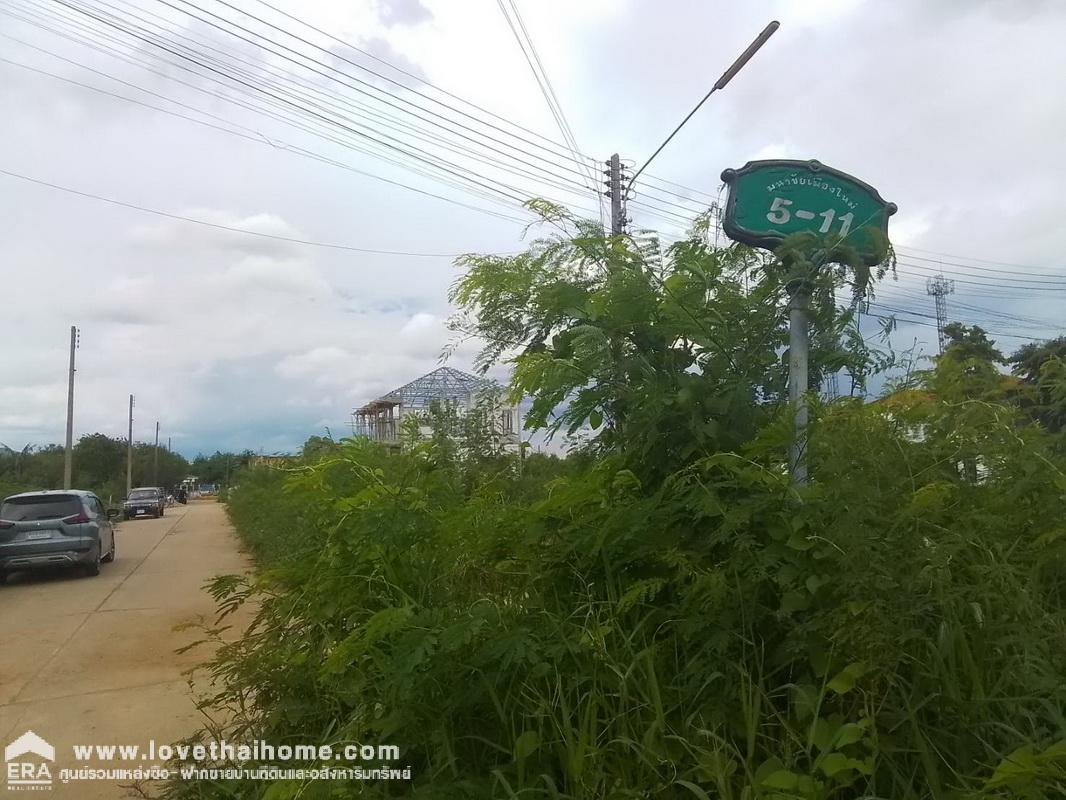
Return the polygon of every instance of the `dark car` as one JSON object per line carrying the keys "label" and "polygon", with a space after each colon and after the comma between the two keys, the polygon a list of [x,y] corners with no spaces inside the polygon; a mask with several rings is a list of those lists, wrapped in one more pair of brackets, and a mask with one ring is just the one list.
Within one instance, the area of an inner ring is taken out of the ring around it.
{"label": "dark car", "polygon": [[107,512],[98,497],[90,492],[75,490],[57,490],[24,493],[7,497],[0,505],[0,583],[4,582],[9,574],[23,570],[55,566],[82,566],[89,575],[99,575],[101,562],[113,562],[116,553],[113,520],[118,510]]}
{"label": "dark car", "polygon": [[126,520],[139,517],[161,517],[165,515],[166,499],[163,490],[157,487],[142,487],[131,490],[123,505],[123,515]]}

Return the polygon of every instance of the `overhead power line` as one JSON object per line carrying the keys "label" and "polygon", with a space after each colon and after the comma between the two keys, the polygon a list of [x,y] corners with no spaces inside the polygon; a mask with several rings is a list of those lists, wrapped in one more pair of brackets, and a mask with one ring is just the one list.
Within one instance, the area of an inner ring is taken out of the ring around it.
{"label": "overhead power line", "polygon": [[[240,129],[234,130],[152,104],[112,92],[15,61],[0,58],[5,63],[97,93],[147,108],[234,136],[282,151],[305,157],[428,197],[505,220],[526,224],[528,220],[464,202],[378,175],[303,148],[269,139],[260,132],[152,91],[79,64],[42,48],[26,44],[28,46],[145,93]],[[470,188],[458,183],[447,182],[429,173],[423,173],[410,167],[405,167],[474,195]],[[485,194],[484,198],[494,202],[500,202],[496,196]],[[0,33],[4,37],[23,44],[24,42]]]}
{"label": "overhead power line", "polygon": [[[521,14],[514,0],[497,0],[498,6],[522,53],[568,148],[577,163],[581,163],[579,148],[556,92],[539,56],[535,45],[522,19]],[[595,169],[586,163],[584,173],[589,182],[589,188],[597,198],[600,214],[601,226],[603,222],[602,192],[598,190]]]}
{"label": "overhead power line", "polygon": [[908,258],[923,262],[924,264],[935,265],[939,267],[961,267],[970,270],[991,275],[1003,274],[1008,275],[1027,276],[1038,279],[1051,279],[1057,282],[1066,283],[1066,273],[1057,273],[1053,271],[1026,271],[1022,269],[995,269],[961,261],[953,261],[941,259],[932,259],[912,254],[900,248],[898,252],[902,253]]}
{"label": "overhead power line", "polygon": [[[0,9],[0,12],[42,28],[82,45],[139,67],[164,79],[178,83],[197,92],[223,100],[324,139],[395,164],[403,168],[495,203],[501,202],[499,196],[443,176],[431,174],[420,168],[398,160],[392,156],[371,150],[365,146],[336,138],[336,133],[326,133],[319,123],[297,122],[284,114],[289,110],[281,106],[280,114],[218,92],[209,90],[148,66],[144,62],[104,45],[93,44],[83,31],[76,38],[41,24]],[[280,146],[260,131],[253,129],[124,80],[48,50],[1,33],[1,36],[87,71],[179,106],[249,132],[254,141],[301,154],[379,180],[468,208],[478,210],[518,222],[524,221],[514,217],[474,206],[378,176],[291,145]],[[157,110],[201,124],[207,123],[171,111],[115,94],[19,63],[8,61],[13,64],[48,76]],[[213,80],[212,76],[203,76],[179,62],[173,62],[162,59],[163,63],[189,72],[193,75]],[[212,125],[208,126],[229,133],[234,131]],[[113,41],[120,41],[105,34],[99,34]],[[508,207],[514,208],[514,202],[507,202]],[[89,28],[84,28],[91,33],[98,33]],[[228,84],[219,84],[229,88]]]}
{"label": "overhead power line", "polygon": [[[417,75],[391,62],[334,35],[263,0],[254,0],[260,5],[267,8],[283,17],[323,36],[333,42],[369,58],[450,98],[466,105],[494,119],[552,145],[557,149],[564,149],[565,145],[527,127],[521,125],[426,80],[424,76]],[[648,173],[646,177],[650,180],[682,189],[688,193],[702,195],[712,201],[716,199],[713,195]],[[599,162],[596,158],[577,151],[575,156],[590,166],[597,166]],[[543,146],[524,138],[526,143],[536,146]],[[676,192],[669,192],[675,196],[690,199]],[[409,91],[417,91],[411,87],[403,86]]]}
{"label": "overhead power line", "polygon": [[[945,273],[961,284],[1020,290],[1052,292],[1059,292],[1066,291],[1066,283],[1025,278],[1014,278],[1003,276],[995,282],[988,276],[977,275],[957,269],[950,271],[932,268],[928,266],[900,260],[897,263],[907,269],[896,269],[901,274],[917,275],[922,277],[933,274]],[[976,277],[982,280],[969,280]]]}
{"label": "overhead power line", "polygon": [[[132,14],[133,19],[138,19],[178,39],[220,54],[231,61],[253,69],[263,68],[271,77],[263,81],[275,91],[294,91],[285,87],[275,78],[280,74],[281,78],[296,82],[299,87],[296,92],[300,99],[320,109],[330,106],[333,110],[343,105],[363,119],[371,118],[374,123],[415,138],[421,141],[438,145],[454,153],[460,153],[472,159],[493,165],[512,173],[532,177],[576,194],[585,195],[582,185],[565,176],[558,176],[563,181],[545,178],[522,168],[485,155],[484,148],[479,145],[476,149],[461,142],[455,143],[430,130],[382,115],[370,106],[356,102],[335,91],[309,83],[297,76],[285,73],[268,64],[257,65],[238,56],[136,16]],[[236,68],[227,62],[224,68],[235,69],[243,77],[250,80],[263,79],[261,75],[254,75],[249,70]],[[179,45],[198,57],[211,60],[215,66],[222,66],[223,62],[219,59],[190,49],[187,45]],[[489,147],[491,151],[513,158],[512,154]],[[115,6],[101,0],[96,3],[117,10]],[[159,36],[140,27],[142,33]],[[157,15],[147,12],[152,17],[163,19]],[[516,164],[525,164],[520,160],[516,160]],[[130,14],[124,21],[129,23]]]}
{"label": "overhead power line", "polygon": [[[411,101],[391,94],[370,82],[356,77],[329,63],[311,57],[272,38],[205,9],[189,0],[177,1],[217,21],[213,22],[165,0],[155,0],[160,3],[229,35],[262,48],[297,65],[361,92],[373,94],[381,102],[402,112],[418,116],[408,106],[461,129],[470,134],[492,141],[494,137],[469,125],[425,108]],[[286,29],[280,27],[223,0],[215,0],[218,4],[234,10],[251,19],[298,42],[388,82],[409,88],[395,81]],[[555,167],[565,169],[581,176],[575,165],[567,166],[551,160],[542,155],[511,144],[511,149],[524,155]],[[415,94],[477,123],[500,131],[501,129],[447,103],[415,92]],[[293,56],[328,70],[324,72],[294,60]],[[219,22],[256,39],[251,39],[220,26]],[[261,42],[267,42],[275,48],[280,48],[284,53],[264,46]],[[338,75],[358,85],[345,84]],[[377,95],[384,95],[390,99],[382,99]],[[552,154],[558,157],[566,157],[559,154]],[[495,138],[496,143],[504,144]]]}
{"label": "overhead power line", "polygon": [[[220,4],[254,20],[301,43],[311,47],[331,57],[338,57],[346,63],[399,87],[404,88],[420,97],[488,127],[505,135],[511,136],[526,144],[539,148],[557,158],[566,156],[548,149],[524,137],[518,136],[494,124],[485,122],[478,117],[416,90],[412,90],[403,84],[342,56],[338,56],[335,51],[324,48],[285,28],[276,25],[224,0],[215,0]],[[406,103],[419,111],[424,112],[465,130],[474,135],[514,148],[512,144],[502,142],[495,137],[456,121],[399,97],[389,94],[373,84],[357,78],[327,62],[323,62],[291,48],[284,44],[226,18],[202,8],[189,0],[177,0],[183,4],[247,34],[267,42],[305,60],[343,76],[364,86],[367,90],[384,94],[402,103]],[[574,146],[574,158],[569,166],[564,165],[521,147],[515,149],[523,155],[540,161],[551,166],[564,169],[584,179],[586,175],[584,169],[591,159],[577,152],[575,141]],[[258,46],[264,46],[259,42],[250,40],[173,4],[167,0],[156,0],[161,4],[237,38]],[[270,52],[304,68],[312,69],[276,51],[266,48]],[[323,32],[319,29],[301,22],[307,27],[333,40],[344,44],[341,40]],[[406,111],[393,103],[384,101],[378,97],[378,101],[402,111]],[[334,75],[323,75],[328,78],[338,80]],[[274,7],[264,3],[260,4],[277,11]],[[507,123],[522,130],[527,130],[512,123]],[[288,18],[293,19],[290,15],[282,14]],[[319,70],[311,70],[321,75]],[[699,190],[689,190],[697,194]],[[481,108],[468,103],[471,107]],[[502,120],[498,115],[491,115]]]}
{"label": "overhead power line", "polygon": [[[206,77],[230,89],[229,85],[217,79],[224,78],[244,88],[281,104],[291,110],[340,129],[344,132],[365,139],[369,142],[438,170],[478,188],[501,196],[516,205],[522,205],[528,196],[545,194],[541,192],[530,192],[464,167],[460,167],[426,153],[410,149],[410,145],[400,142],[394,137],[383,134],[369,134],[342,119],[338,119],[294,100],[290,97],[282,97],[250,81],[181,51],[156,39],[128,29],[118,22],[105,19],[83,9],[75,9],[95,20],[206,70],[209,74],[193,73],[201,77]],[[223,99],[233,103],[232,98],[222,95]],[[74,8],[61,0],[56,0],[63,5]],[[263,109],[252,109],[259,112]]]}
{"label": "overhead power line", "polygon": [[374,249],[342,244],[318,241],[261,232],[234,226],[230,226],[160,210],[65,186],[16,172],[0,168],[0,174],[56,190],[121,207],[170,219],[239,234],[315,247],[379,255],[439,258],[457,258],[465,253],[435,253]]}
{"label": "overhead power line", "polygon": [[[97,21],[112,27],[116,28],[122,32],[135,37],[143,41],[147,40],[166,52],[188,60],[200,67],[214,72],[216,74],[224,74],[229,80],[237,82],[241,86],[247,89],[256,89],[263,91],[262,86],[249,86],[249,78],[246,74],[240,77],[234,76],[231,72],[220,70],[218,62],[206,64],[202,53],[196,53],[191,56],[186,52],[181,52],[174,49],[173,43],[162,43],[156,38],[144,35],[145,31],[132,31],[127,27],[120,23],[114,18],[108,19],[102,18],[89,12],[85,9],[72,6],[68,3],[62,3],[66,6],[75,9]],[[474,184],[484,189],[500,191],[502,189],[502,194],[506,197],[510,196],[511,201],[515,199],[513,195],[514,191],[522,191],[518,187],[512,186],[498,180],[491,179],[480,173],[469,173],[483,180],[473,180]],[[305,93],[298,98],[302,103],[294,104],[291,96],[287,98],[279,98],[275,95],[271,95],[272,99],[288,103],[290,105],[298,105],[297,111],[306,113],[309,111],[304,104],[309,103],[317,109],[321,109],[321,105],[312,103],[307,98]],[[395,137],[387,136],[379,136],[381,137],[373,143],[382,146],[396,148],[389,142],[396,142]],[[454,175],[454,172],[447,163],[439,160],[433,166],[450,174]],[[572,191],[576,193],[583,193],[580,184],[575,182],[571,185],[563,186],[558,186],[566,191]],[[654,204],[649,204],[652,210],[648,212],[658,217],[662,213],[668,213]],[[555,186],[557,182],[538,175],[535,176],[531,175],[535,179]],[[292,62],[299,66],[310,69],[318,74],[326,74],[295,61]],[[530,191],[528,196],[543,196],[545,192],[539,191]],[[483,181],[490,180],[498,185],[495,187],[485,187]],[[516,171],[513,166],[507,165],[501,167],[512,172]],[[696,211],[691,209],[683,208],[685,213],[694,215]],[[485,160],[482,156],[474,154],[470,156],[476,160]],[[682,219],[686,224],[690,221],[690,217],[686,216]],[[322,115],[315,112],[316,120],[320,119]],[[417,159],[418,157],[417,153],[407,153]],[[526,170],[521,170],[522,174],[529,174]],[[231,34],[234,32],[222,30],[226,33]],[[386,139],[390,141],[383,142],[379,139]],[[472,180],[468,174],[465,179]],[[337,120],[330,120],[336,124]],[[667,217],[672,222],[673,218]],[[125,20],[127,26],[129,20]],[[505,155],[511,155],[507,153],[502,153]],[[447,148],[449,145],[442,145]],[[519,161],[519,163],[527,163],[525,162]],[[343,126],[347,129],[347,125]],[[233,65],[226,65],[230,67]],[[423,161],[426,159],[419,159]],[[594,211],[591,213],[598,213]],[[306,58],[306,56],[300,56]]]}
{"label": "overhead power line", "polygon": [[[951,258],[959,259],[966,262],[975,262],[1000,266],[1012,267],[1021,269],[1038,270],[1043,271],[1044,268],[1038,266],[1000,261],[989,260],[981,258],[928,250],[920,248],[908,246],[908,247],[897,248],[904,251],[912,251]],[[934,259],[939,263],[940,259]],[[935,260],[933,259],[921,259],[924,260]]]}
{"label": "overhead power line", "polygon": [[[898,314],[915,318],[913,319],[904,319],[901,321],[911,324],[919,325],[936,329],[935,315],[924,314],[913,310],[896,308],[878,303],[871,303],[869,307],[882,309],[898,319]],[[1035,337],[993,330],[986,330],[988,334],[999,337],[1013,338],[1030,341],[1042,341],[1041,337]],[[889,319],[888,315],[863,312],[868,316],[883,319]]]}
{"label": "overhead power line", "polygon": [[[217,83],[228,89],[234,89],[252,96],[255,88],[262,89],[261,85],[249,88],[248,83],[259,84],[249,72],[238,69],[235,75],[233,64],[227,63],[224,68],[222,64],[216,57],[209,57],[202,52],[189,52],[186,44],[177,44],[172,41],[160,41],[157,34],[143,28],[137,29],[130,21],[130,15],[125,15],[120,19],[101,11],[105,18],[82,7],[76,7],[69,3],[62,3],[63,7],[88,18],[92,21],[118,31],[123,34],[142,41],[148,40],[166,53],[177,56],[182,61],[168,62],[165,58],[161,61]],[[302,83],[300,89],[294,92],[299,96],[293,97],[293,89],[287,89],[288,97],[278,97],[277,93],[282,91],[281,86],[273,78],[266,81],[267,87],[276,91],[265,97],[260,93],[254,93],[260,102],[265,102],[273,107],[275,111],[265,111],[257,106],[250,107],[243,101],[237,101],[226,95],[221,95],[216,92],[207,92],[210,94],[267,116],[273,119],[278,119],[278,112],[285,118],[295,112],[307,116],[307,105],[312,106],[316,115],[311,117],[310,125],[315,130],[309,130],[306,123],[295,123],[290,119],[279,120],[286,124],[295,125],[299,129],[358,150],[362,152],[367,152],[366,148],[380,147],[387,150],[394,142],[398,142],[395,136],[385,135],[380,137],[389,141],[365,141],[358,147],[349,142],[337,142],[335,134],[326,136],[318,126],[327,123],[318,112],[328,112],[332,115],[337,107],[331,100],[322,101],[330,105],[331,109],[324,109],[321,103],[309,98],[307,90],[322,96],[322,89],[312,84]],[[524,193],[528,196],[545,196],[545,191],[538,189],[534,190],[521,188],[470,170],[464,166],[462,176],[455,174],[454,165],[447,160],[431,155],[428,161],[416,155],[425,148],[417,148],[410,158],[404,153],[398,153],[394,145],[388,153],[375,152],[374,156],[397,164],[397,158],[407,160],[403,167],[418,174],[425,174],[424,169],[441,170],[445,175],[437,175],[435,179],[448,185],[455,180],[466,180],[465,184],[458,188],[476,195],[484,194],[487,199],[494,192],[496,197],[502,197],[508,205],[514,205],[517,201],[514,193]],[[583,195],[583,187],[573,179],[564,186],[555,179],[533,173],[526,169],[493,160],[463,144],[450,144],[442,138],[437,140],[432,132],[396,120],[389,122],[377,113],[367,109],[365,113],[370,113],[377,120],[383,120],[372,124],[381,125],[395,131],[402,126],[404,135],[409,135],[419,140],[428,141],[425,137],[432,137],[436,144],[453,153],[459,148],[465,151],[463,155],[481,163],[491,163],[494,167],[503,169],[513,174],[519,174],[565,191]],[[701,209],[694,209],[666,200],[649,200],[640,207],[645,208],[648,215],[663,219],[672,225],[687,226]],[[205,48],[253,67],[251,63],[204,43],[198,43],[182,34],[162,28],[167,34]],[[202,93],[203,88],[177,79],[171,74],[150,70],[169,80],[174,80]],[[340,135],[359,135],[347,133],[353,120],[347,116]],[[316,74],[326,74],[290,58],[289,61]],[[208,71],[207,75],[189,69],[188,62]],[[92,46],[86,42],[84,32],[80,32],[77,39],[80,45]],[[112,51],[111,55],[131,62],[130,56]],[[351,105],[351,101],[333,92],[329,92],[347,105]],[[218,80],[221,76],[237,83],[236,87]],[[264,61],[266,67],[277,77],[277,69]],[[668,204],[678,208],[680,214],[664,207]],[[113,9],[116,7],[101,0],[101,4]],[[417,161],[423,166],[419,167],[412,166],[411,161]],[[443,129],[445,133],[453,134],[457,132],[449,129]],[[517,164],[528,164],[529,162],[518,159]],[[365,126],[366,122],[357,122],[358,127]],[[484,181],[490,181],[494,186],[486,186]],[[71,20],[61,17],[68,24],[73,24]],[[220,29],[223,33],[230,34],[234,32]],[[483,143],[476,142],[480,151]],[[364,110],[359,110],[359,116],[363,116]],[[156,15],[151,15],[159,19],[164,19]],[[131,63],[139,63],[134,58]],[[409,144],[403,146],[409,150]],[[511,155],[503,151],[502,155]],[[47,30],[53,30],[42,25]]]}

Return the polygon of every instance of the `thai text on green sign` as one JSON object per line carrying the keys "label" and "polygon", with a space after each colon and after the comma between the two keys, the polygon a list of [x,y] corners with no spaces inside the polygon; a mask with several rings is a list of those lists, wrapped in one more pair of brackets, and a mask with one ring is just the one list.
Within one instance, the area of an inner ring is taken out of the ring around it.
{"label": "thai text on green sign", "polygon": [[751,161],[739,170],[727,169],[721,177],[729,185],[729,195],[722,227],[730,238],[754,246],[773,249],[788,235],[804,231],[839,237],[840,241],[855,247],[870,264],[876,263],[883,255],[871,231],[876,230],[887,236],[888,219],[896,210],[895,204],[884,201],[875,189],[854,177],[814,161],[782,160]]}

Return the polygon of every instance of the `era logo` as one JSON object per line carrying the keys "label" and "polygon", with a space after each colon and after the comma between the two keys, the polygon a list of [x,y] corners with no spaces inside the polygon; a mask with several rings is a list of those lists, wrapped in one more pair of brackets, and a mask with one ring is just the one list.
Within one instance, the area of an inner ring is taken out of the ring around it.
{"label": "era logo", "polygon": [[[46,761],[54,761],[55,754],[53,746],[32,731],[28,731],[5,748],[4,755],[6,766],[5,773],[9,790],[26,789],[51,789],[52,777]],[[25,760],[25,756],[37,756],[37,761]]]}

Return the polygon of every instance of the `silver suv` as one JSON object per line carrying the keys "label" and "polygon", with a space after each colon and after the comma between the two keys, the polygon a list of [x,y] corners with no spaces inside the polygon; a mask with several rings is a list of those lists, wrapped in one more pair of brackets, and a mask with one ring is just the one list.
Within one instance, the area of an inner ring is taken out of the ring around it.
{"label": "silver suv", "polygon": [[113,520],[120,512],[106,510],[97,496],[91,492],[76,490],[57,490],[22,493],[8,497],[0,504],[0,583],[4,582],[9,574],[17,571],[54,566],[80,566],[90,575],[99,575],[101,563],[114,561],[116,551]]}

